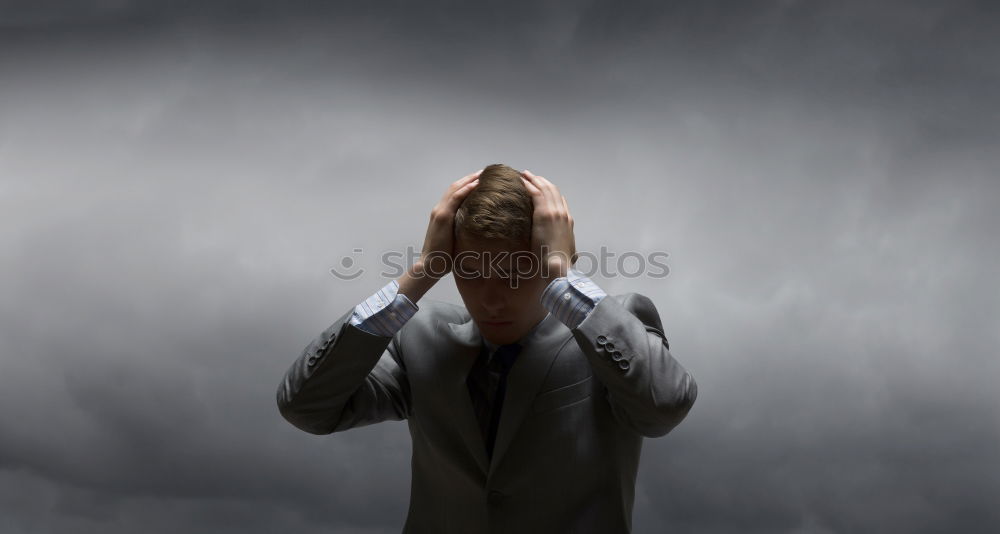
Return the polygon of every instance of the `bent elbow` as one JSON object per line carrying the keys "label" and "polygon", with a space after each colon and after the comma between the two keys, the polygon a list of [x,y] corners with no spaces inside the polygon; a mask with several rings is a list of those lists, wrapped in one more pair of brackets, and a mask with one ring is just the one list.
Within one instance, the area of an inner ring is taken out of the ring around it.
{"label": "bent elbow", "polygon": [[317,424],[316,420],[291,407],[279,405],[279,412],[285,420],[297,428],[305,432],[316,435],[327,435],[333,433],[335,427],[325,424]]}
{"label": "bent elbow", "polygon": [[696,382],[690,373],[686,373],[681,386],[676,389],[676,394],[662,402],[657,404],[657,411],[660,415],[659,424],[651,428],[645,429],[644,435],[648,437],[660,437],[669,433],[685,419],[692,408],[698,396],[698,388]]}
{"label": "bent elbow", "polygon": [[331,434],[334,430],[333,426],[326,424],[319,424],[316,416],[310,416],[310,412],[302,407],[299,403],[295,402],[284,382],[279,386],[276,397],[277,405],[279,413],[288,423],[305,432],[316,435],[324,435]]}

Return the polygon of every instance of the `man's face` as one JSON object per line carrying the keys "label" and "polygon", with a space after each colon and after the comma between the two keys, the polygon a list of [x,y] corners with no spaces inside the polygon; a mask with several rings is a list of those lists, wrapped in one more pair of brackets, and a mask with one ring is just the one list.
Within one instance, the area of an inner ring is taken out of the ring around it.
{"label": "man's face", "polygon": [[455,261],[453,272],[457,288],[469,312],[484,338],[497,345],[513,343],[522,337],[547,315],[547,311],[540,303],[541,294],[548,282],[541,275],[536,254],[529,250],[527,244],[517,245],[496,241],[467,238],[460,235],[455,241]]}

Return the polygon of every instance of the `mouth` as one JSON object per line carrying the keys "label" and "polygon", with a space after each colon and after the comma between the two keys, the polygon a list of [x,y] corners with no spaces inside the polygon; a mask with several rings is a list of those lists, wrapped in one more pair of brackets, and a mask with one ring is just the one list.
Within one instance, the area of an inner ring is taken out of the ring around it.
{"label": "mouth", "polygon": [[511,321],[483,321],[483,324],[491,326],[503,326],[513,324],[513,322]]}

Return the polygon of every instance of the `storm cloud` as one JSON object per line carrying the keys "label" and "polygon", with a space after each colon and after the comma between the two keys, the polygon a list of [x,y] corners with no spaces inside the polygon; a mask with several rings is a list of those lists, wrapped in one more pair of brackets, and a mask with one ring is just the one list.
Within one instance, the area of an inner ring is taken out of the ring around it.
{"label": "storm cloud", "polygon": [[[646,440],[636,490],[635,533],[997,532],[1000,525],[1000,397],[994,384],[1000,373],[999,239],[1000,12],[989,2],[489,2],[363,2],[320,6],[311,2],[35,2],[0,1],[0,493],[0,533],[388,533],[400,531],[408,506],[410,445],[405,423],[390,422],[323,437],[303,433],[279,417],[274,394],[281,376],[311,338],[388,280],[378,272],[381,252],[420,247],[429,211],[451,181],[497,161],[550,178],[568,199],[579,249],[669,253],[667,278],[594,275],[608,293],[641,292],[656,302],[674,355],[699,381],[699,399],[686,420],[666,437]],[[328,272],[348,257],[366,272],[354,281],[338,280]],[[423,298],[462,303],[449,277]]]}

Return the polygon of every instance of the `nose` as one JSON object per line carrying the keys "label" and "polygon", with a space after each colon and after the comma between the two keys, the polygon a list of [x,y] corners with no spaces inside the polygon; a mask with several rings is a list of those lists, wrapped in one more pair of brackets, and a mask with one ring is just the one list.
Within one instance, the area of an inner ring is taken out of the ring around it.
{"label": "nose", "polygon": [[507,297],[503,281],[495,277],[486,282],[484,291],[482,295],[482,305],[484,309],[490,316],[495,317],[500,316],[506,305]]}

